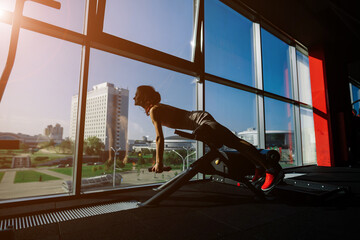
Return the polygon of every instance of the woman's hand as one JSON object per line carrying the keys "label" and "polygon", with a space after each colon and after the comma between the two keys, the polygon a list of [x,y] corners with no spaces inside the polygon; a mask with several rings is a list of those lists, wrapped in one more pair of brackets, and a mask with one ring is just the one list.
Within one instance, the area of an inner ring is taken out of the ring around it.
{"label": "woman's hand", "polygon": [[152,168],[152,172],[158,173],[162,173],[163,171],[163,163],[156,163]]}

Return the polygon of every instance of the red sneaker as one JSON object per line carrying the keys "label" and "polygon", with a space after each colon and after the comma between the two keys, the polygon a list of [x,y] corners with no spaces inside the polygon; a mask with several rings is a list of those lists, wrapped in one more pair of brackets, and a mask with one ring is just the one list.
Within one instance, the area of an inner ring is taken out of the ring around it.
{"label": "red sneaker", "polygon": [[269,192],[284,178],[284,174],[282,170],[278,171],[276,173],[266,172],[266,176],[265,181],[261,188],[263,192],[269,193],[267,192]]}

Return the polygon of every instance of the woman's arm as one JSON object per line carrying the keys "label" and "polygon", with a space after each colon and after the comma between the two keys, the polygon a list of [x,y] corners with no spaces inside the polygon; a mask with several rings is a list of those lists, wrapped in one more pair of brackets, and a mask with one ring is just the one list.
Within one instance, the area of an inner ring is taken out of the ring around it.
{"label": "woman's arm", "polygon": [[156,163],[151,171],[160,173],[163,172],[163,161],[164,143],[164,139],[161,122],[155,111],[152,110],[154,109],[151,109],[150,114],[153,124],[155,128],[156,136]]}

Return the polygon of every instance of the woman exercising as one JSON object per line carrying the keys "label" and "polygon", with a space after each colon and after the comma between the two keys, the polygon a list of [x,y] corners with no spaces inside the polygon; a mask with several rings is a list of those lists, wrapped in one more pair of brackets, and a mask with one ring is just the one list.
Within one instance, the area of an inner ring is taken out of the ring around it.
{"label": "woman exercising", "polygon": [[188,111],[160,103],[161,97],[159,93],[151,86],[142,85],[138,87],[134,99],[135,105],[140,106],[145,109],[146,115],[149,115],[155,128],[156,136],[156,164],[153,166],[152,171],[158,173],[163,172],[163,163],[164,141],[162,126],[168,127],[174,129],[195,130],[202,126],[206,129],[206,135],[214,145],[221,147],[223,145],[236,150],[246,159],[250,160],[256,167],[255,174],[252,182],[256,181],[260,179],[262,170],[265,169],[266,171],[265,181],[261,188],[264,192],[268,192],[274,188],[282,179],[284,175],[279,164],[275,166],[271,166],[269,162],[263,160],[264,156],[260,154],[254,146],[247,142],[239,138],[228,129],[217,122],[208,112],[202,111]]}

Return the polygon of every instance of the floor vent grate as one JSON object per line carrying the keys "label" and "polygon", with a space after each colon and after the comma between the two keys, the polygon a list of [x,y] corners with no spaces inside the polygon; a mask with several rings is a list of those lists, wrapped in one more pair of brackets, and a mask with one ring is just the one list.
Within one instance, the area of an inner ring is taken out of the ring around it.
{"label": "floor vent grate", "polygon": [[8,229],[12,229],[16,230],[38,226],[48,224],[55,223],[94,216],[126,210],[137,208],[138,202],[134,201],[129,202],[122,202],[106,204],[98,205],[94,206],[71,209],[58,211],[47,213],[31,215],[27,216],[4,219],[0,220],[0,231]]}

